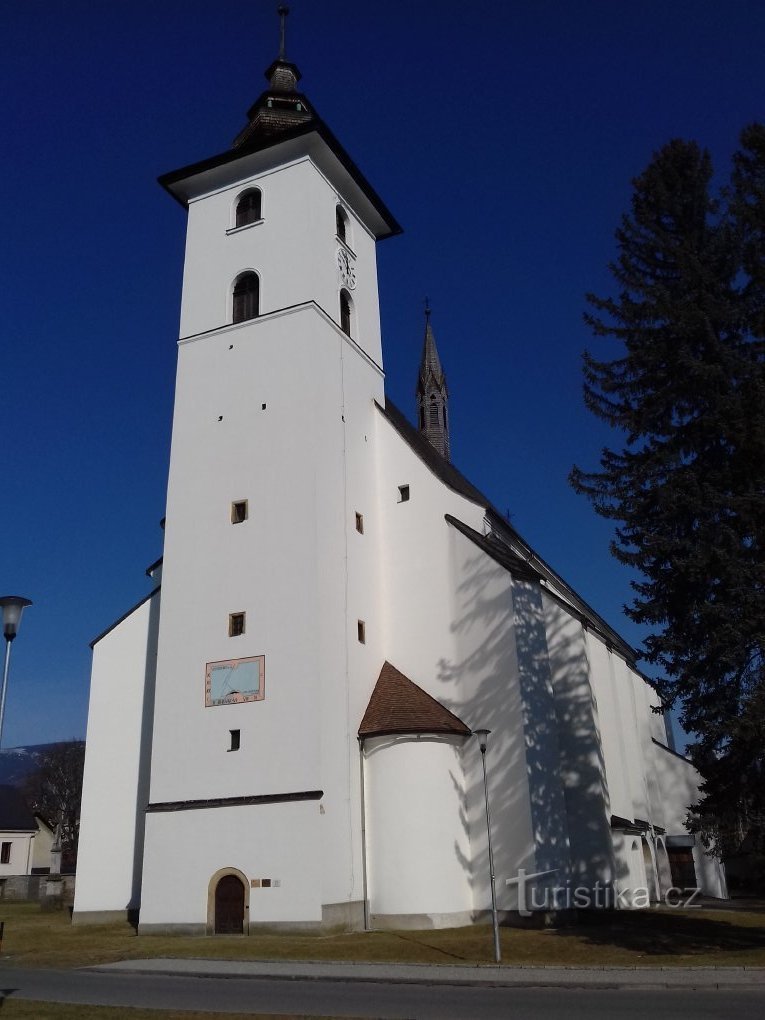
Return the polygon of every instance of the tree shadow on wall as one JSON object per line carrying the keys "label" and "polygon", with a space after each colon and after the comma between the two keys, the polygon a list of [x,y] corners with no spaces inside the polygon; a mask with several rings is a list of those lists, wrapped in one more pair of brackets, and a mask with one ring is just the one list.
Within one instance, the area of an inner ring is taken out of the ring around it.
{"label": "tree shadow on wall", "polygon": [[[542,888],[594,880],[617,880],[608,820],[609,810],[604,785],[604,761],[595,723],[596,712],[589,683],[584,643],[564,617],[548,616],[546,628],[541,588],[536,582],[513,579],[510,573],[477,548],[468,547],[468,540],[454,535],[463,555],[452,557],[457,573],[453,629],[455,660],[440,660],[438,678],[455,696],[441,695],[441,700],[472,727],[484,726],[492,730],[487,752],[498,908],[516,910],[517,894],[504,883],[516,877],[519,868],[535,871],[551,870],[555,874],[540,882],[539,897],[543,900]],[[473,888],[475,909],[489,909],[489,870],[480,751],[474,737],[464,745],[465,799],[461,822],[472,843],[469,861],[456,844],[454,849]]]}

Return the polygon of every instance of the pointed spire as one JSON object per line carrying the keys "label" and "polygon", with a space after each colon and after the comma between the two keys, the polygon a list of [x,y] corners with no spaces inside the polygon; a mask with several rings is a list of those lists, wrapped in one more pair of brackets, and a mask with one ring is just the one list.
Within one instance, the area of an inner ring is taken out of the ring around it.
{"label": "pointed spire", "polygon": [[431,444],[447,461],[450,457],[448,410],[448,392],[445,375],[442,368],[431,323],[431,309],[427,297],[425,303],[425,332],[416,393],[418,404],[418,422],[420,432],[424,434]]}
{"label": "pointed spire", "polygon": [[432,376],[437,386],[441,387],[445,386],[445,379],[438,354],[431,324],[431,310],[427,296],[425,302],[425,331],[423,348],[420,366],[420,381],[423,382],[428,376]]}

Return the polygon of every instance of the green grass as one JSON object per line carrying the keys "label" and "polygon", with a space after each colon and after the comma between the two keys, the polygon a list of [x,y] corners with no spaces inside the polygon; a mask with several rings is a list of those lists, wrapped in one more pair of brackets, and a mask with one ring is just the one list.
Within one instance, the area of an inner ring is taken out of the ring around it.
{"label": "green grass", "polygon": [[[249,937],[137,935],[127,923],[104,926],[72,926],[66,913],[42,913],[37,903],[7,903],[0,906],[0,920],[6,921],[2,958],[16,965],[69,968],[124,960],[162,957],[247,960],[361,961],[466,965],[493,963],[491,929],[485,926],[412,932],[378,932],[317,935],[261,934]],[[595,914],[575,926],[545,931],[501,929],[503,962],[509,965],[618,966],[765,966],[765,913],[716,910],[654,910]]]}
{"label": "green grass", "polygon": [[0,1017],[4,1020],[214,1020],[218,1018],[228,1020],[332,1020],[332,1018],[309,1018],[302,1015],[268,1014],[215,1013],[194,1011],[160,1010],[126,1007],[113,1007],[16,1000],[11,997],[0,1001]]}

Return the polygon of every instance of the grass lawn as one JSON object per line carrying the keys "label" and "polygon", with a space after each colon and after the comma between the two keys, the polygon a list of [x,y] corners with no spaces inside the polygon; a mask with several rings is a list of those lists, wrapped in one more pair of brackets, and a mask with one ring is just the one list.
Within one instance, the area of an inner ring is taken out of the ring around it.
{"label": "grass lawn", "polygon": [[[251,960],[361,961],[442,964],[486,964],[494,962],[491,928],[483,926],[445,930],[355,933],[327,935],[264,934],[248,937],[229,936],[201,937],[137,935],[128,923],[103,926],[71,926],[68,913],[41,913],[38,903],[7,903],[0,905],[0,919],[6,922],[1,958],[16,965],[67,968],[132,959],[160,957]],[[613,966],[765,966],[765,911],[728,911],[718,909],[629,911],[592,915],[575,926],[545,931],[501,929],[503,962],[508,965]]]}
{"label": "grass lawn", "polygon": [[138,1008],[110,1007],[73,1004],[51,1003],[16,1000],[11,997],[0,1001],[0,1010],[3,1020],[77,1020],[217,1020],[285,1020],[323,1020],[321,1018],[293,1015],[216,1013],[192,1011],[158,1010]]}

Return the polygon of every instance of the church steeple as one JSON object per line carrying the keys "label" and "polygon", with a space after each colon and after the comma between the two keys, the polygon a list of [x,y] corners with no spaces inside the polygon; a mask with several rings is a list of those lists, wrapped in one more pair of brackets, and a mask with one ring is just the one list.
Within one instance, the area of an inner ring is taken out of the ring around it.
{"label": "church steeple", "polygon": [[418,404],[418,419],[419,429],[434,447],[446,460],[450,459],[448,412],[448,391],[445,376],[441,365],[431,324],[431,310],[426,298],[425,317],[425,334],[416,392]]}
{"label": "church steeple", "polygon": [[233,148],[240,148],[255,140],[285,132],[315,119],[304,95],[298,93],[297,87],[301,74],[297,66],[286,59],[286,19],[290,9],[282,4],[277,10],[281,21],[279,55],[265,71],[265,76],[269,83],[269,88],[261,94],[247,113],[248,123],[233,142]]}

